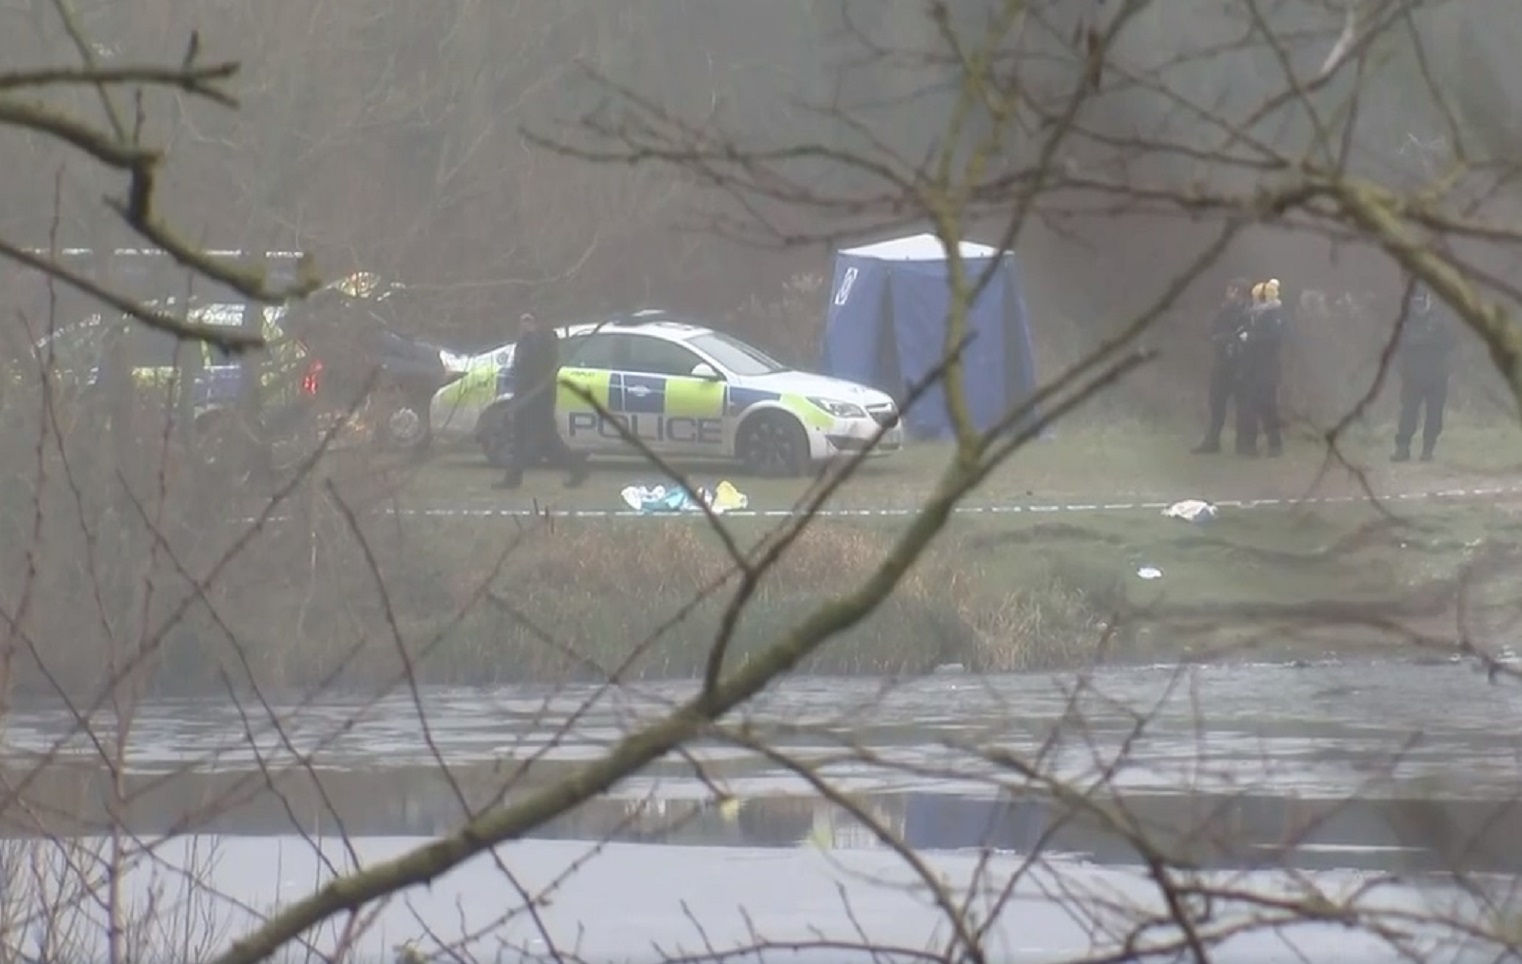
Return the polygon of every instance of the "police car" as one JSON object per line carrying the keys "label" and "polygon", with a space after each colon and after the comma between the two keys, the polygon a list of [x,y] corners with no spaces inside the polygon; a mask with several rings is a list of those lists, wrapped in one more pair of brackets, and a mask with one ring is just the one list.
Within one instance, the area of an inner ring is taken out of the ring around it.
{"label": "police car", "polygon": [[[234,408],[239,401],[244,368],[239,360],[204,342],[182,342],[173,335],[133,321],[122,327],[124,361],[139,391],[162,391],[166,400],[175,398],[181,369],[191,351],[201,355],[190,386],[190,402],[198,425]],[[105,351],[112,327],[102,315],[96,314],[40,338],[32,348],[37,359],[52,367],[56,392],[87,393],[101,386]],[[276,394],[265,400],[276,400],[295,390],[310,396],[320,369],[301,344],[287,335],[280,324],[286,308],[279,306],[260,306],[261,334],[268,346],[258,365],[261,381]],[[210,303],[190,308],[186,313],[189,322],[205,326],[238,328],[244,325],[244,304]],[[176,298],[146,302],[161,311],[174,312]]]}
{"label": "police car", "polygon": [[[646,310],[595,323],[578,324],[556,330],[561,339],[561,365],[556,410],[559,431],[572,448],[590,454],[637,455],[620,431],[620,425],[662,456],[738,460],[756,474],[779,476],[803,474],[814,463],[865,450],[881,430],[882,436],[868,454],[876,457],[899,450],[904,442],[897,407],[890,395],[849,381],[790,369],[736,338],[659,310]],[[465,375],[435,394],[429,415],[435,440],[472,439],[481,445],[491,463],[502,466],[511,455],[512,344],[465,360]],[[594,407],[580,392],[596,400]]]}

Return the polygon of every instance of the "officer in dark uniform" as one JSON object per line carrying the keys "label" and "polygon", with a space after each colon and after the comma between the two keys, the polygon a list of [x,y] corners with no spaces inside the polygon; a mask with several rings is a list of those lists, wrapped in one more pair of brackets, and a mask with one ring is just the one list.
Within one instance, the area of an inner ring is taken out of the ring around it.
{"label": "officer in dark uniform", "polygon": [[1269,280],[1255,286],[1247,324],[1242,334],[1241,379],[1237,410],[1238,416],[1236,450],[1239,455],[1257,456],[1257,435],[1261,428],[1267,443],[1267,455],[1277,457],[1283,453],[1278,398],[1281,376],[1281,358],[1285,321],[1278,280]]}
{"label": "officer in dark uniform", "polygon": [[542,326],[532,314],[524,313],[520,318],[520,336],[515,348],[512,369],[514,392],[510,413],[513,436],[511,460],[502,479],[493,487],[506,489],[517,488],[521,483],[524,469],[545,460],[568,470],[567,488],[579,486],[588,475],[585,456],[572,451],[560,435],[555,423],[556,380],[560,368],[558,335],[552,329]]}
{"label": "officer in dark uniform", "polygon": [[1212,454],[1221,451],[1220,438],[1225,423],[1228,404],[1235,400],[1240,412],[1242,402],[1238,391],[1242,342],[1240,337],[1246,326],[1250,304],[1250,282],[1244,278],[1236,278],[1227,285],[1225,300],[1215,315],[1211,327],[1210,336],[1213,358],[1208,387],[1209,424],[1203,441],[1191,451],[1196,454]]}
{"label": "officer in dark uniform", "polygon": [[1401,380],[1399,417],[1392,462],[1407,462],[1411,456],[1411,444],[1417,428],[1419,414],[1424,412],[1421,460],[1431,462],[1438,437],[1442,430],[1448,383],[1450,356],[1457,342],[1457,332],[1450,313],[1435,299],[1425,285],[1417,284],[1407,300],[1406,316],[1397,346],[1396,361]]}

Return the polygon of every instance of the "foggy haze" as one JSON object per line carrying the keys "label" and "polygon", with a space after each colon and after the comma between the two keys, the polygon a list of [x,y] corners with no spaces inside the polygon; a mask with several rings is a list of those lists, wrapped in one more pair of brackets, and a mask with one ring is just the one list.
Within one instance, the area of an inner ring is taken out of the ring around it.
{"label": "foggy haze", "polygon": [[[76,925],[115,964],[139,961],[121,942],[154,926],[121,890],[136,837],[204,834],[272,834],[268,862],[309,832],[378,855],[430,834],[445,840],[321,903],[289,904],[316,883],[279,867],[186,870],[187,892],[221,882],[339,928],[348,904],[391,907],[362,953],[418,964],[427,923],[388,900],[511,840],[555,905],[544,926],[505,870],[470,871],[471,906],[527,948],[599,920],[603,945],[687,930],[682,887],[702,893],[711,919],[754,908],[781,934],[844,923],[812,848],[861,851],[840,865],[883,866],[894,833],[960,874],[997,823],[1004,873],[1080,812],[1045,872],[1174,897],[1208,821],[1224,824],[1207,870],[1252,869],[1240,887],[1279,887],[1283,868],[1516,872],[1515,815],[1490,828],[1483,860],[1459,829],[1516,791],[1514,689],[1522,545],[1516,399],[1522,395],[1517,164],[1522,148],[1522,0],[630,0],[78,0],[76,37],[60,0],[0,5],[0,261],[0,622],[0,961],[72,958],[22,950],[66,904],[111,920]],[[267,303],[140,250],[159,226],[191,247],[246,254],[309,296]],[[908,407],[958,314],[983,337],[955,373],[995,429]],[[958,897],[917,915],[876,904],[881,935],[938,941],[984,912]],[[1317,920],[1333,957],[1364,916],[1315,895],[1243,911]],[[621,872],[560,891],[570,842],[628,840]],[[1206,890],[1199,910],[1136,911],[1111,961],[1190,914],[1221,928]],[[764,873],[740,888],[725,848],[818,879],[800,895]],[[953,270],[964,258],[995,266],[995,303],[969,304]],[[1142,790],[1166,837],[1114,815],[1100,792]],[[101,71],[167,65],[102,87],[70,75],[85,45]],[[1078,377],[1061,374],[1156,308],[1157,319]],[[190,69],[227,60],[240,64],[219,106]],[[158,145],[157,194],[120,199]],[[1332,828],[1301,849],[1302,790]],[[252,964],[264,951],[207,937],[224,964]],[[15,263],[51,250],[72,287]],[[1352,461],[1333,467],[1327,430],[1346,420]],[[1050,909],[1107,915],[1105,901],[1059,894]],[[313,923],[296,916],[267,948],[292,950]],[[158,313],[137,322],[88,278]],[[184,330],[267,342],[244,355]],[[1231,226],[1243,228],[1195,280],[1181,284]],[[1391,339],[1418,300],[1418,338]],[[1010,927],[1051,950],[1055,929]],[[66,78],[16,80],[19,70],[56,67]],[[937,892],[936,869],[899,896]],[[1514,897],[1492,929],[1516,932]],[[111,136],[103,89],[126,122]],[[1057,380],[1035,411],[1010,412]]]}
{"label": "foggy haze", "polygon": [[[914,163],[939,141],[956,74],[918,0],[824,0],[756,5],[737,0],[656,0],[617,10],[586,0],[349,8],[333,4],[229,2],[188,7],[138,1],[81,5],[81,22],[112,64],[179,56],[194,29],[205,57],[240,60],[239,111],[223,111],[161,93],[146,97],[147,134],[170,147],[161,208],[188,235],[217,247],[311,250],[328,277],[362,268],[440,289],[445,309],[425,322],[430,334],[489,343],[522,308],[572,315],[635,303],[730,314],[752,297],[769,300],[793,273],[827,271],[828,244],[757,250],[704,230],[717,199],[679,170],[571,162],[525,144],[523,128],[576,144],[579,117],[618,110],[616,97],[581,69],[592,68],[687,122],[710,123],[751,148],[819,144],[868,153],[873,139]],[[1222,127],[1246,118],[1284,86],[1276,54],[1237,6],[1185,0],[1151,6],[1126,27],[1110,57],[1153,90],[1122,82],[1086,107],[1080,123],[1090,134],[1147,139],[1160,147],[1146,151],[1102,147],[1089,135],[1071,139],[1071,161],[1115,172],[1119,152],[1132,177],[1175,182],[1200,177],[1245,188],[1271,172],[1215,164],[1209,171],[1161,144],[1198,150],[1220,146]],[[1520,69],[1511,55],[1522,15],[1502,0],[1426,4],[1380,43],[1377,79],[1365,78],[1352,154],[1354,165],[1381,179],[1407,178],[1410,160],[1395,153],[1410,138],[1446,135],[1410,41],[1419,36],[1430,76],[1463,121],[1467,152],[1475,160],[1512,154]],[[1109,213],[1099,220],[1032,223],[1018,243],[1046,354],[1073,355],[1187,262],[1212,229],[1177,218]],[[1259,227],[1237,243],[1221,275],[1255,269],[1282,277],[1292,290],[1376,291],[1388,300],[1398,279],[1382,257],[1352,249],[1332,254],[1325,242]],[[1102,21],[1117,4],[1047,2],[1034,7],[1019,41],[1022,71],[1046,110],[1054,107],[1077,76],[1070,30],[1091,14]],[[0,222],[12,237],[43,247],[52,215],[52,183],[61,155],[46,140],[10,138],[0,147],[14,176],[0,196]],[[1300,69],[1326,59],[1346,23],[1340,4],[1279,0],[1263,7],[1284,49]],[[97,168],[74,160],[64,169],[63,243],[126,241],[97,200],[111,185]],[[5,57],[16,64],[69,60],[72,48],[52,17],[6,12]],[[1251,132],[1283,150],[1307,141],[1305,111],[1292,102],[1261,117]],[[883,211],[852,221],[794,209],[788,223],[804,235],[837,236],[881,220]],[[952,3],[952,23],[972,36],[1001,5],[994,0]],[[814,172],[820,191],[839,193],[883,188],[838,167]],[[1341,78],[1315,96],[1328,116],[1353,81]],[[1214,297],[1214,282],[1176,322],[1192,326]],[[1180,106],[1184,98],[1220,114],[1214,130]],[[861,137],[840,123],[842,115],[865,127]],[[89,111],[90,95],[80,92],[73,106]]]}

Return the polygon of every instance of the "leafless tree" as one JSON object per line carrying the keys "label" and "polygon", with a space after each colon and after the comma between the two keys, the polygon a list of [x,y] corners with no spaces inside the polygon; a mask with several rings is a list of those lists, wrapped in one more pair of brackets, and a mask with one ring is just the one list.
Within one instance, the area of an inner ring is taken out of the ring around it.
{"label": "leafless tree", "polygon": [[[400,264],[429,241],[430,224],[412,207],[413,234],[393,232],[393,215],[354,199],[368,187],[351,174],[367,144],[429,130],[424,113],[440,100],[463,112],[436,157],[429,187],[455,225],[473,223],[474,189],[511,149],[533,150],[511,210],[531,226],[595,207],[598,224],[558,236],[538,277],[579,270],[573,255],[628,243],[628,230],[685,202],[716,234],[785,249],[874,230],[924,225],[942,242],[950,274],[947,330],[939,362],[906,403],[942,394],[956,435],[929,493],[851,584],[836,572],[809,613],[752,641],[743,628],[793,560],[836,538],[821,510],[859,481],[864,458],[822,475],[777,528],[751,540],[710,510],[703,518],[723,557],[712,568],[669,550],[683,586],[715,615],[692,681],[658,694],[637,693],[638,670],[688,610],[623,644],[611,661],[558,625],[539,625],[502,569],[515,552],[557,535],[543,520],[491,537],[503,545],[491,569],[410,609],[398,597],[417,530],[358,501],[321,449],[250,518],[187,533],[169,518],[186,495],[165,478],[117,503],[135,527],[107,563],[129,580],[99,574],[89,492],[60,482],[71,512],[47,512],[39,480],[30,550],[15,570],[33,580],[49,538],[67,529],[85,574],[67,586],[98,597],[53,619],[64,629],[99,620],[108,671],[87,675],[95,706],[71,698],[68,726],[113,778],[104,807],[40,813],[36,783],[59,771],[65,738],[11,782],[0,812],[48,843],[4,855],[7,879],[29,881],[19,904],[0,898],[0,936],[26,931],[6,952],[61,954],[103,926],[113,962],[167,952],[235,964],[291,953],[352,957],[386,911],[478,860],[500,873],[500,913],[436,934],[440,914],[421,911],[398,960],[471,957],[497,937],[536,957],[577,959],[544,916],[601,848],[545,873],[515,864],[510,844],[577,814],[660,765],[686,767],[725,810],[736,802],[702,749],[721,745],[787,773],[893,854],[897,867],[863,871],[941,920],[915,947],[840,908],[846,924],[711,938],[699,913],[690,922],[697,951],[659,948],[670,960],[727,960],[769,949],[898,953],[927,960],[1000,960],[1024,902],[1043,897],[1066,913],[1090,943],[1074,960],[1209,959],[1241,935],[1319,925],[1353,930],[1396,955],[1423,958],[1459,945],[1516,953],[1512,899],[1474,871],[1497,832],[1445,823],[1438,809],[1395,813],[1396,835],[1442,853],[1466,906],[1401,903],[1394,878],[1358,881],[1339,889],[1282,865],[1272,881],[1203,867],[1240,849],[1227,816],[1126,794],[1123,777],[1159,716],[1118,708],[1085,674],[1074,675],[1048,732],[1011,740],[1030,706],[999,705],[999,730],[936,737],[931,754],[885,750],[865,732],[898,687],[889,683],[812,720],[766,712],[765,695],[908,594],[957,591],[917,583],[960,507],[1046,429],[1148,366],[1170,366],[1172,314],[1203,280],[1286,241],[1326,254],[1348,251],[1407,283],[1425,283],[1461,317],[1515,400],[1522,399],[1522,345],[1511,317],[1514,153],[1482,106],[1487,91],[1511,89],[1465,42],[1505,13],[1417,0],[1328,4],[1022,0],[923,0],[858,24],[846,3],[839,27],[858,66],[838,66],[834,94],[752,129],[697,99],[614,76],[606,65],[669,49],[637,15],[564,4],[545,44],[586,43],[598,98],[561,128],[505,132],[492,120],[499,96],[565,81],[557,70],[519,79],[489,44],[495,30],[547,16],[525,5],[464,4],[450,21],[317,7],[235,8],[260,35],[295,122],[271,143],[181,116],[174,137],[231,144],[246,196],[258,199],[312,158],[344,157],[322,171],[345,199],[316,219],[330,249],[349,236],[386,235],[367,255]],[[974,423],[965,392],[968,314],[988,278],[968,268],[958,242],[975,234],[1015,251],[1036,234],[1082,250],[1145,246],[1117,270],[1129,283],[1092,299],[1101,317],[1070,363],[991,427]],[[588,683],[533,709],[535,744],[482,777],[435,744],[419,666],[480,609],[505,612],[545,657]],[[253,777],[226,780],[149,845],[127,830],[151,804],[154,780],[132,776],[128,748],[147,672],[163,672],[174,634],[189,625],[223,648],[218,670],[241,731],[207,753],[246,751]],[[312,763],[387,697],[453,804],[450,827],[385,859],[363,859],[332,791],[341,778]],[[237,905],[240,896],[213,894],[202,854],[159,855],[257,792],[336,823],[337,851],[314,839],[311,889],[272,908],[240,906],[234,929],[210,926],[195,901]],[[984,852],[950,864],[918,851],[902,825],[847,789],[840,769],[973,785],[1012,799],[1038,799],[1060,815],[1018,854]],[[1475,662],[1494,680],[1511,672],[1464,629],[1480,577],[1505,578],[1516,551],[1495,541],[1441,602],[1457,632],[1419,632],[1355,606],[1262,608],[1247,619],[1253,633],[1309,633],[1363,624]],[[250,617],[305,623],[286,582],[264,596],[249,584],[309,552],[301,575],[342,603],[320,607],[330,643],[293,707],[263,691],[268,664],[244,640]],[[1325,471],[1362,479],[1340,443],[1385,379],[1401,313],[1381,313],[1365,380],[1337,397],[1341,410],[1305,416],[1325,450]],[[125,172],[135,193],[152,189],[159,159],[124,133],[63,137],[69,125],[50,112],[16,118]],[[1122,885],[1059,858],[1051,838],[1079,823],[1125,845],[1141,868]],[[185,264],[255,298],[271,295],[256,279],[197,255],[131,197],[117,207],[126,224]],[[186,918],[166,937],[124,897],[140,867],[181,875]],[[562,765],[547,758],[592,715],[625,698],[641,709],[593,758]],[[300,733],[335,678],[365,663],[381,695],[360,710],[339,703],[323,736]],[[375,77],[350,74],[343,59],[303,56],[293,24],[362,46],[375,20]],[[6,603],[11,644],[51,683],[50,650],[24,592]],[[47,404],[37,418],[36,478],[74,478],[64,431]],[[1190,633],[1190,612],[1117,612],[1090,626],[1097,652],[1139,622]],[[1286,863],[1297,842],[1358,798],[1359,787],[1253,855],[1257,867]],[[118,302],[17,246],[16,255],[153,326],[204,338],[192,324]],[[476,72],[430,81],[407,63],[433,46],[463,45]],[[232,70],[203,76],[191,56],[168,83],[195,97]],[[83,855],[71,842],[98,808],[107,856]],[[405,149],[393,150],[376,179],[395,184],[417,176]],[[349,112],[312,139],[299,113]],[[469,262],[485,274],[526,263],[501,252]],[[681,470],[627,435],[656,469],[686,485]],[[111,81],[81,41],[86,85]],[[970,683],[962,699],[998,704],[1002,695]],[[1399,752],[1379,761],[1371,784],[1399,769]],[[583,203],[589,185],[605,185],[612,200]],[[575,583],[570,565],[549,578]]]}

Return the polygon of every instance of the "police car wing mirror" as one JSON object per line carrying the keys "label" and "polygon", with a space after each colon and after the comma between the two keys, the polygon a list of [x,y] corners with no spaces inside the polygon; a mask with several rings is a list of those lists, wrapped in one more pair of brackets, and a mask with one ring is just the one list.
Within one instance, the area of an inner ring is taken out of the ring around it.
{"label": "police car wing mirror", "polygon": [[700,362],[692,368],[690,373],[691,377],[712,381],[719,381],[723,380],[719,372],[710,364],[706,362]]}

